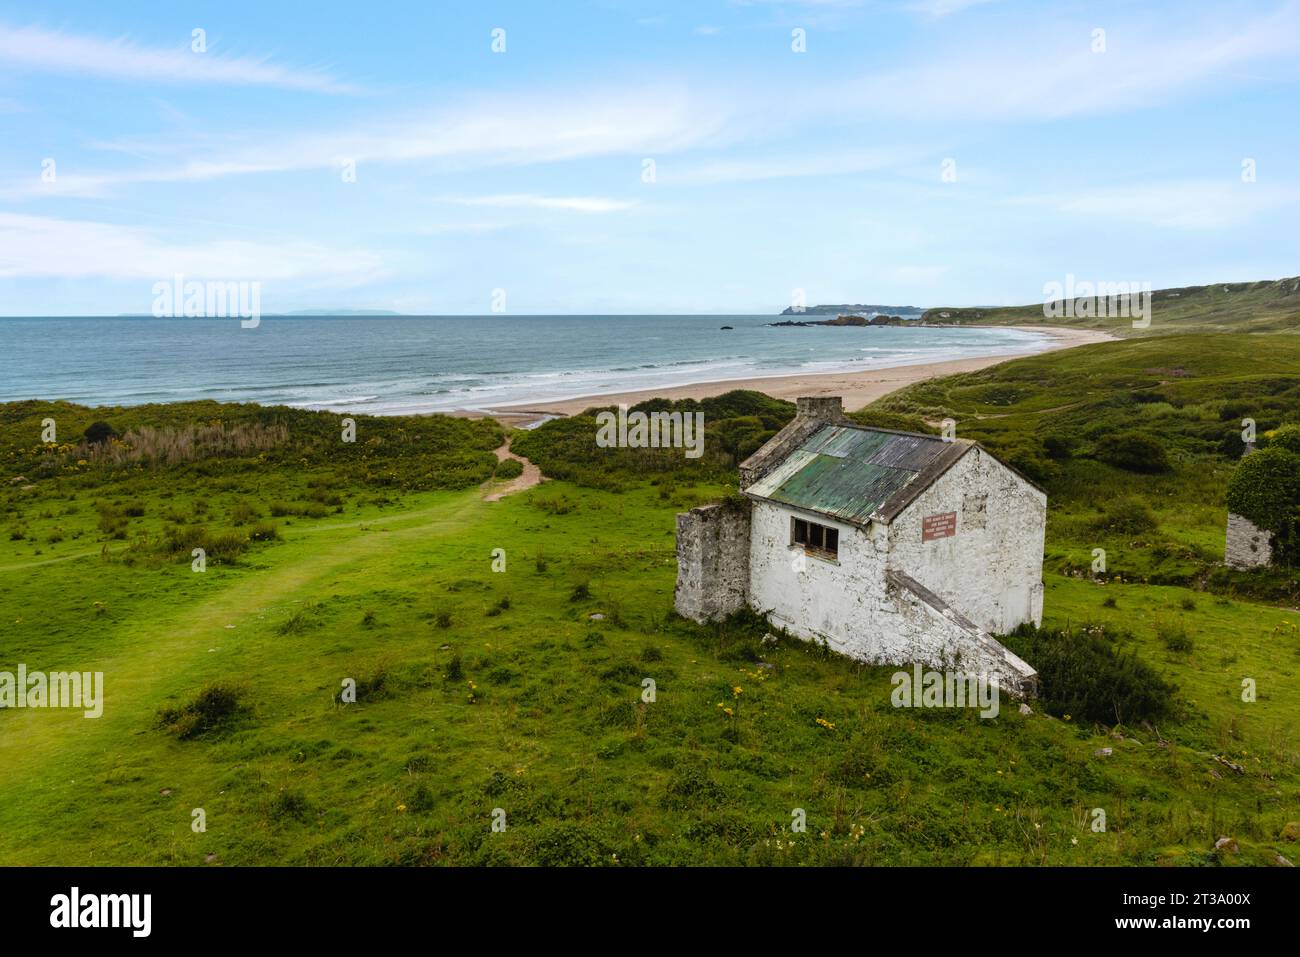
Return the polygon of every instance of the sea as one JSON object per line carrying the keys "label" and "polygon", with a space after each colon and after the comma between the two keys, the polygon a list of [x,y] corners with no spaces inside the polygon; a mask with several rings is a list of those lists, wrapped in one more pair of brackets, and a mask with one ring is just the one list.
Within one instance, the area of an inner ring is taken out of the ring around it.
{"label": "sea", "polygon": [[142,317],[0,317],[0,400],[59,399],[91,406],[126,405],[204,399],[253,402],[380,415],[454,411],[489,411],[512,405],[533,406],[554,400],[752,377],[854,371],[1008,353],[1032,353],[1048,348],[1048,337],[1032,330],[952,327],[776,327],[777,316],[713,315],[417,316],[263,317],[255,328],[244,328],[238,319],[181,319]]}

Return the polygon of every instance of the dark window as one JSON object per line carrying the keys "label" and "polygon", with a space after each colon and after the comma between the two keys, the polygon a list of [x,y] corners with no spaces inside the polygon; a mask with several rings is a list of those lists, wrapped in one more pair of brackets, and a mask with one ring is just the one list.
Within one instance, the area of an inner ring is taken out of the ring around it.
{"label": "dark window", "polygon": [[837,557],[838,551],[838,529],[796,518],[793,521],[792,539],[794,544],[804,546],[807,551],[814,552],[832,557]]}

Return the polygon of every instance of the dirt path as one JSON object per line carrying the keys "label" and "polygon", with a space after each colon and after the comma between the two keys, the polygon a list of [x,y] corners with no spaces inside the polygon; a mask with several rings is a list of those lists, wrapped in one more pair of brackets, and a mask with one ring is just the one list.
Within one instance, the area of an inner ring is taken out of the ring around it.
{"label": "dirt path", "polygon": [[490,480],[484,485],[484,489],[493,489],[484,496],[484,500],[490,502],[497,501],[508,495],[514,494],[537,485],[545,480],[540,468],[527,459],[511,451],[509,437],[506,442],[494,451],[499,461],[512,459],[521,463],[524,469],[521,475],[502,484],[500,480]]}

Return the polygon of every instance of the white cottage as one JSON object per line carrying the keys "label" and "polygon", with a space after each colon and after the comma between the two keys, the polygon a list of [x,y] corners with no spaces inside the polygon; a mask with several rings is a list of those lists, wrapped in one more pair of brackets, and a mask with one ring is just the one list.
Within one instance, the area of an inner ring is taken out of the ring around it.
{"label": "white cottage", "polygon": [[1026,622],[1041,622],[1046,493],[972,441],[862,427],[844,418],[840,398],[799,398],[796,418],[740,466],[740,485],[747,502],[706,506],[678,516],[676,609],[696,622],[716,619],[748,605],[798,637],[826,642],[832,649],[866,662],[901,665],[912,663],[998,677],[1002,689],[1027,696],[1035,692],[1037,672],[992,637]]}

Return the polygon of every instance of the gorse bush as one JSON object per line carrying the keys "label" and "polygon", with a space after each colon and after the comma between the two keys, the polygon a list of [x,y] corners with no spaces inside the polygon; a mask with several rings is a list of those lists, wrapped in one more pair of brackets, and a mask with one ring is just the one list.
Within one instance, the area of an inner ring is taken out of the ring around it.
{"label": "gorse bush", "polygon": [[1003,639],[1005,644],[1039,671],[1039,696],[1042,708],[1056,716],[1110,725],[1160,721],[1175,716],[1177,687],[1163,679],[1133,653],[1117,650],[1116,642],[1129,638],[1126,634],[1091,625],[1062,628],[1039,628],[1023,624]]}

